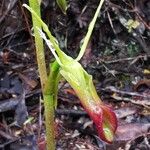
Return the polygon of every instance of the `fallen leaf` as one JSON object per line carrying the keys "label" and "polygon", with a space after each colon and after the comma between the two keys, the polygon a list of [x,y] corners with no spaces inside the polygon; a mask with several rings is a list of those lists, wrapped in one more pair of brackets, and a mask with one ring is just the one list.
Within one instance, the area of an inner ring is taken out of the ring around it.
{"label": "fallen leaf", "polygon": [[143,124],[145,123],[129,123],[131,124],[127,124],[118,126],[116,133],[116,134],[115,140],[118,141],[127,141],[133,139],[135,139],[137,136],[147,133],[150,127],[150,124],[149,123]]}

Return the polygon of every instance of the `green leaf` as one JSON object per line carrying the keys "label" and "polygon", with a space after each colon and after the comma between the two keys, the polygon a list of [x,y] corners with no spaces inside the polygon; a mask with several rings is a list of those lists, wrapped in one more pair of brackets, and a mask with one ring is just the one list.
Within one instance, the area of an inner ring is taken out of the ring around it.
{"label": "green leaf", "polygon": [[93,18],[92,19],[92,20],[89,25],[88,29],[88,33],[87,31],[85,38],[83,39],[83,43],[81,47],[80,51],[76,59],[78,61],[81,59],[84,54],[89,41],[93,30],[97,19],[102,6],[104,2],[104,0],[100,0],[99,4]]}
{"label": "green leaf", "polygon": [[57,3],[59,7],[62,11],[65,15],[66,14],[67,6],[68,8],[67,1],[65,0],[56,0]]}

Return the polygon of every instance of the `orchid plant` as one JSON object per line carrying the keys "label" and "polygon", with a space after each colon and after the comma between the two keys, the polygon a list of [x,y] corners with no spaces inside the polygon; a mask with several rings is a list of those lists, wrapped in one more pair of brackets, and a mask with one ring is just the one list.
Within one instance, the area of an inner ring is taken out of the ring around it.
{"label": "orchid plant", "polygon": [[[48,120],[50,116],[48,115],[54,115],[54,113],[52,114],[46,114],[48,111],[49,107],[56,107],[57,95],[57,88],[60,75],[69,83],[76,93],[79,98],[82,105],[89,115],[90,117],[93,121],[94,122],[98,132],[99,137],[103,140],[109,143],[113,142],[113,138],[117,127],[117,119],[115,114],[110,107],[105,105],[101,100],[97,93],[93,83],[92,76],[87,73],[79,62],[79,61],[82,57],[84,54],[97,18],[100,10],[104,1],[105,0],[101,0],[94,16],[89,26],[88,31],[84,39],[84,41],[79,54],[77,58],[75,59],[65,54],[60,48],[57,41],[54,36],[53,36],[49,30],[47,25],[42,21],[40,16],[36,13],[35,9],[30,5],[32,7],[30,7],[25,4],[24,5],[31,13],[33,18],[38,22],[38,26],[35,27],[35,29],[43,40],[45,41],[54,56],[56,60],[52,66],[51,71],[48,77],[47,76],[47,81],[43,89],[43,97],[47,100],[45,103],[45,111],[46,111],[45,115],[47,120]],[[46,127],[47,131],[47,144],[51,137],[54,136],[53,133],[48,133],[48,132],[52,132],[52,130],[47,129],[48,128],[54,127],[46,125]],[[50,142],[48,147],[46,148],[51,150],[55,149],[53,145],[52,149]],[[51,104],[46,102],[51,100]],[[53,122],[50,123],[53,124]],[[51,134],[53,135],[48,135]]]}

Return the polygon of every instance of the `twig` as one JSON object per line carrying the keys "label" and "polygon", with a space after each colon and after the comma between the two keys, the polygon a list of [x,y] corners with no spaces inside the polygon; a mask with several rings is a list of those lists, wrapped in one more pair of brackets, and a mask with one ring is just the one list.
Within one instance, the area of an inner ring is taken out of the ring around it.
{"label": "twig", "polygon": [[13,1],[9,1],[13,3],[12,4],[9,8],[9,9],[6,10],[4,15],[0,18],[0,24],[2,24],[5,18],[8,14],[10,11],[11,13],[11,11],[14,7],[18,1],[19,0],[15,0]]}
{"label": "twig", "polygon": [[65,109],[56,109],[56,111],[55,111],[57,115],[68,115],[73,117],[76,116],[87,116],[87,113],[85,111],[79,110]]}
{"label": "twig", "polygon": [[18,43],[16,44],[11,46],[11,48],[22,46],[32,43],[32,41],[24,41],[26,42]]}
{"label": "twig", "polygon": [[118,101],[121,101],[130,102],[137,105],[142,106],[149,110],[150,110],[150,103],[147,102],[148,100],[146,102],[144,101],[136,101],[132,99],[124,97],[117,96],[113,96],[111,97]]}
{"label": "twig", "polygon": [[32,37],[32,36],[29,23],[25,12],[20,1],[19,2],[19,6],[24,17],[25,23],[29,33],[30,33],[30,36],[31,42],[34,46],[35,49],[34,41]]}
{"label": "twig", "polygon": [[108,86],[110,87],[102,88],[102,90],[107,91],[105,90],[110,90],[110,91],[118,93],[123,94],[134,96],[137,96],[145,98],[150,98],[150,96],[148,93],[147,95],[139,94],[136,92],[131,92],[123,91],[119,90],[112,86]]}
{"label": "twig", "polygon": [[114,33],[115,35],[116,33],[116,32],[113,25],[112,20],[108,11],[107,12],[108,20],[109,20],[111,27]]}
{"label": "twig", "polygon": [[126,61],[134,61],[136,58],[136,60],[142,58],[150,57],[150,55],[138,55],[140,56],[126,58],[117,59],[109,61],[102,60],[100,60],[106,64],[116,63]]}
{"label": "twig", "polygon": [[3,112],[10,110],[14,110],[18,104],[21,99],[21,96],[17,98],[12,98],[8,100],[1,101],[0,104],[0,113]]}
{"label": "twig", "polygon": [[[25,30],[26,30],[26,26],[25,28],[21,28],[16,31],[16,30],[10,33],[8,33],[4,35],[1,37],[0,36],[0,41],[5,40],[6,39],[7,41],[6,37],[7,38],[13,35],[14,34],[16,34]],[[15,37],[15,36],[14,35],[14,37]]]}

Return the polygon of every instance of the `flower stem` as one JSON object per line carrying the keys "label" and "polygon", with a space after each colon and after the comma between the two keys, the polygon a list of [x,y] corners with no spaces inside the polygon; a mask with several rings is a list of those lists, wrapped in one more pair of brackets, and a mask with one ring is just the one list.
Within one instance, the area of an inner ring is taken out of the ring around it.
{"label": "flower stem", "polygon": [[[56,106],[57,93],[58,89],[59,75],[59,66],[57,62],[54,62],[51,67],[50,70],[49,76],[47,76],[47,72],[46,67],[44,49],[43,44],[43,40],[40,35],[39,33],[39,29],[41,29],[41,23],[38,21],[32,13],[32,19],[34,32],[35,40],[36,52],[38,67],[40,78],[42,90],[44,102],[45,114],[45,120],[46,132],[47,150],[55,150],[55,143],[54,116],[54,106]],[[40,9],[40,5],[38,0],[29,0],[30,7],[34,10],[37,15],[41,18]]]}
{"label": "flower stem", "polygon": [[45,119],[46,133],[46,140],[47,146],[46,144],[47,150],[55,150],[55,137],[54,122],[54,114],[53,99],[53,95],[45,95],[43,96],[44,100],[45,115]]}
{"label": "flower stem", "polygon": [[[44,51],[43,40],[40,36],[38,29],[39,27],[41,30],[41,25],[37,19],[32,15],[32,19],[34,32],[35,42],[36,52],[38,67],[38,69],[40,77],[41,84],[42,90],[43,91],[45,83],[46,83],[47,79],[47,73],[46,69],[45,56]],[[40,5],[38,0],[29,0],[30,7],[34,10],[39,17],[41,17],[40,9]]]}

